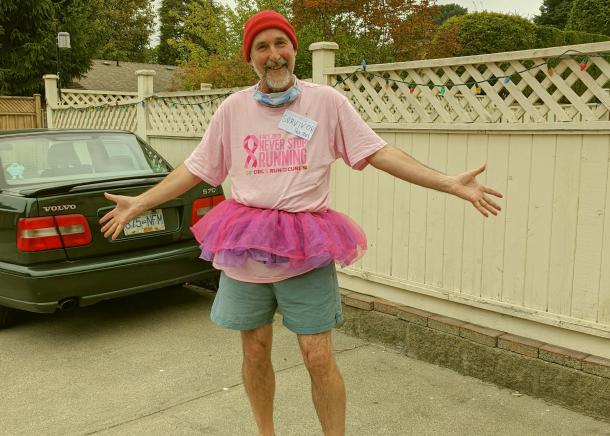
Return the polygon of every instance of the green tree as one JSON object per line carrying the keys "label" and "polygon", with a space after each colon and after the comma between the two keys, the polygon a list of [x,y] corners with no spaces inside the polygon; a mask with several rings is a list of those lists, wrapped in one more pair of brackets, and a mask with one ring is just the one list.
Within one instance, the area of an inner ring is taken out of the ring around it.
{"label": "green tree", "polygon": [[439,12],[438,7],[423,1],[420,4],[414,5],[406,18],[397,23],[394,27],[391,32],[393,42],[394,50],[398,59],[402,61],[407,60],[422,59],[427,57],[429,52],[432,41],[439,26],[434,22],[434,18],[438,16]]}
{"label": "green tree", "polygon": [[547,26],[537,25],[519,16],[485,12],[450,18],[435,34],[430,53],[430,57],[443,57],[462,56],[558,46],[601,41],[609,39],[603,35],[574,31],[563,31],[553,26]]}
{"label": "green tree", "polygon": [[[441,26],[435,36],[431,53],[435,57],[461,56],[510,51],[534,48],[537,42],[537,37],[535,31],[535,24],[520,16],[488,12],[479,12],[450,18],[446,23]],[[447,39],[455,38],[456,42],[453,46],[447,44]]]}
{"label": "green tree", "polygon": [[534,22],[539,25],[547,25],[556,27],[563,30],[566,26],[569,14],[574,0],[544,0],[540,10],[541,14],[534,17]]}
{"label": "green tree", "polygon": [[41,77],[45,74],[57,73],[56,36],[59,31],[70,32],[71,48],[61,50],[60,78],[62,84],[66,85],[86,72],[91,67],[91,59],[95,50],[96,38],[89,25],[93,12],[87,0],[0,0],[0,95],[30,95],[34,93],[44,93],[44,84]]}
{"label": "green tree", "polygon": [[210,0],[193,0],[189,5],[188,12],[184,18],[183,33],[180,39],[176,41],[170,41],[170,45],[174,45],[183,59],[188,59],[180,64],[185,68],[182,77],[181,87],[187,89],[198,89],[200,82],[210,83],[215,87],[228,87],[249,85],[255,82],[256,76],[250,65],[245,62],[241,53],[244,22],[255,12],[266,9],[275,9],[291,19],[290,0],[237,0],[236,5],[233,9]]}
{"label": "green tree", "polygon": [[566,27],[569,30],[581,31],[593,33],[599,33],[610,36],[610,2],[607,0],[574,0],[568,19]]}
{"label": "green tree", "polygon": [[209,83],[215,88],[227,88],[252,85],[256,81],[257,77],[251,66],[245,62],[240,53],[235,53],[226,59],[213,54],[203,68],[192,61],[183,65],[181,81],[181,87],[184,89],[199,89],[201,83]]}
{"label": "green tree", "polygon": [[439,10],[439,15],[433,20],[436,24],[440,25],[446,22],[450,18],[454,16],[459,16],[464,15],[468,13],[468,9],[452,2],[451,4],[441,5],[438,6]]}
{"label": "green tree", "polygon": [[[293,4],[294,20],[297,26],[297,34],[307,29],[308,42],[324,40],[337,42],[340,47],[336,60],[338,65],[355,65],[364,59],[369,63],[380,63],[421,58],[425,56],[438,25],[432,20],[440,14],[438,7],[430,0],[388,0],[381,2],[377,0],[367,0],[363,1],[349,0],[332,1],[326,0],[295,0]],[[310,54],[306,59],[297,58],[299,62],[297,66],[310,63]]]}
{"label": "green tree", "polygon": [[563,31],[552,26],[537,25],[535,29],[537,40],[536,48],[541,47],[551,47],[603,41],[610,39],[610,37],[605,35],[576,31]]}
{"label": "green tree", "polygon": [[158,62],[167,65],[176,65],[181,61],[187,60],[180,58],[180,54],[174,42],[182,39],[184,22],[188,12],[188,5],[191,0],[163,0],[159,10],[160,30],[160,41],[158,47]]}
{"label": "green tree", "polygon": [[154,11],[152,3],[147,0],[89,0],[97,12],[91,30],[98,36],[99,48],[96,54],[97,58],[123,61],[142,62],[146,61],[148,42],[153,30]]}
{"label": "green tree", "polygon": [[232,45],[229,39],[225,15],[228,8],[212,0],[191,0],[187,7],[187,11],[182,28],[182,35],[178,40],[168,40],[169,45],[177,51],[179,59],[188,61],[203,66],[212,55],[219,55],[224,58],[230,55]]}

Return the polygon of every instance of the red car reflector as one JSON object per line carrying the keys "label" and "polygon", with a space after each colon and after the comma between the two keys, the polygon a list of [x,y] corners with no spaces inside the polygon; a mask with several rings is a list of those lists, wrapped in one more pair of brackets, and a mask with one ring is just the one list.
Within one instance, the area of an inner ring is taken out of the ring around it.
{"label": "red car reflector", "polygon": [[30,252],[35,251],[40,251],[85,245],[89,244],[92,239],[90,230],[86,219],[83,215],[75,214],[65,215],[30,218],[21,218],[18,223],[17,240],[17,250]]}
{"label": "red car reflector", "polygon": [[17,233],[17,248],[21,251],[41,251],[62,248],[62,244],[61,239],[57,231],[53,217],[40,217],[36,218],[23,218],[19,219]]}
{"label": "red car reflector", "polygon": [[212,197],[208,197],[206,198],[201,198],[194,201],[192,207],[191,225],[193,225],[207,213],[212,207]]}
{"label": "red car reflector", "polygon": [[54,217],[60,234],[63,241],[64,247],[69,247],[86,245],[91,242],[92,238],[89,226],[85,216],[78,214],[70,214],[68,215],[60,215]]}
{"label": "red car reflector", "polygon": [[219,204],[226,199],[223,195],[216,195],[218,196],[207,197],[198,199],[193,202],[192,211],[191,222],[191,226],[193,225],[215,206]]}

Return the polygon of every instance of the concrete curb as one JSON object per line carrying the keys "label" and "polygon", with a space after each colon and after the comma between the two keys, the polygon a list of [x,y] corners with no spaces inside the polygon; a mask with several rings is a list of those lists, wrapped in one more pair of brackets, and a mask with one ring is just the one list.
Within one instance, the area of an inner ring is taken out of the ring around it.
{"label": "concrete curb", "polygon": [[361,294],[342,291],[342,299],[345,323],[339,330],[351,335],[383,344],[400,351],[409,356],[455,370],[462,374],[470,376],[549,401],[590,416],[610,422],[610,360],[567,349],[431,313]]}

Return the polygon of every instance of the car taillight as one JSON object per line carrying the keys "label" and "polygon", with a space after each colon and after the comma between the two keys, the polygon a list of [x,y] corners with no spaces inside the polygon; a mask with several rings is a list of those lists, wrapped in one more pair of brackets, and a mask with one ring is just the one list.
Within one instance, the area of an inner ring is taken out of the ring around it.
{"label": "car taillight", "polygon": [[72,214],[68,215],[54,216],[61,237],[63,241],[64,247],[69,247],[86,245],[91,242],[92,238],[89,226],[85,216],[78,214]]}
{"label": "car taillight", "polygon": [[91,234],[89,226],[86,219],[83,215],[75,214],[68,215],[28,218],[21,218],[18,223],[17,238],[17,248],[21,251],[41,251],[69,247],[85,245],[91,242]]}
{"label": "car taillight", "polygon": [[219,195],[215,196],[196,199],[193,203],[192,208],[191,225],[193,225],[215,206],[225,200],[224,195]]}
{"label": "car taillight", "polygon": [[62,248],[61,239],[55,225],[53,217],[41,217],[39,218],[21,218],[18,223],[17,238],[17,248],[21,251],[39,251]]}

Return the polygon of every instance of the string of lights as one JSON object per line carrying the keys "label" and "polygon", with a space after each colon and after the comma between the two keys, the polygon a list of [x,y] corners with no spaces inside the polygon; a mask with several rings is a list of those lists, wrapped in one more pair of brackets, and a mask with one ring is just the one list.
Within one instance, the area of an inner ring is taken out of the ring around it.
{"label": "string of lights", "polygon": [[55,109],[63,110],[76,109],[82,112],[87,111],[100,111],[105,108],[114,107],[120,110],[125,110],[129,107],[140,105],[144,108],[152,99],[167,107],[186,106],[197,106],[200,108],[217,100],[225,98],[233,93],[233,90],[231,92],[220,94],[204,101],[191,103],[178,101],[173,97],[168,97],[150,96],[143,99],[132,101],[123,102],[118,97],[115,101],[98,104],[94,103],[90,105],[82,107],[76,107],[68,105],[61,105]]}
{"label": "string of lights", "polygon": [[[359,73],[365,73],[369,76],[383,79],[387,89],[393,83],[406,84],[411,95],[417,87],[438,88],[439,95],[444,95],[447,89],[463,86],[473,88],[476,94],[480,94],[482,90],[480,85],[484,83],[495,83],[499,81],[508,84],[523,73],[546,66],[548,76],[553,76],[556,67],[562,59],[576,57],[581,72],[586,71],[590,65],[590,58],[601,57],[608,57],[610,53],[590,54],[571,49],[545,61],[505,75],[497,75],[488,79],[466,81],[461,83],[450,81],[443,83],[434,83],[430,82],[422,83],[391,78],[379,73],[367,70],[368,66],[366,60],[362,60],[360,64],[354,71],[344,78],[336,82],[333,87],[343,85],[344,91],[349,91],[349,86],[346,82],[350,80]],[[179,106],[196,106],[201,109],[217,100],[226,98],[234,92],[232,91],[227,93],[221,94],[200,102],[184,102],[176,100],[176,97],[168,97],[150,96],[143,99],[124,102],[119,98],[112,102],[76,107],[68,105],[61,105],[55,109],[61,110],[76,109],[82,112],[87,111],[100,111],[105,108],[115,107],[121,110],[125,110],[129,107],[140,105],[144,108],[152,99],[167,107],[173,108]]]}
{"label": "string of lights", "polygon": [[495,83],[502,80],[504,84],[508,84],[512,81],[514,81],[513,77],[517,77],[525,72],[547,66],[547,72],[548,76],[553,76],[556,67],[562,59],[567,58],[576,57],[579,64],[579,68],[581,72],[586,71],[590,65],[589,59],[592,58],[608,56],[610,53],[602,53],[593,55],[570,49],[557,56],[550,58],[545,61],[509,74],[496,76],[488,79],[476,80],[470,80],[466,82],[458,83],[451,81],[443,83],[418,83],[414,81],[408,81],[390,78],[378,73],[367,70],[367,64],[366,60],[362,60],[360,66],[350,74],[344,78],[336,82],[333,87],[344,85],[344,90],[349,92],[349,86],[346,82],[351,79],[360,72],[366,73],[369,77],[377,77],[384,80],[387,88],[392,83],[399,83],[408,85],[409,93],[413,93],[417,87],[438,88],[440,95],[444,95],[447,89],[462,86],[474,88],[476,94],[480,94],[482,89],[480,85],[484,83]]}

